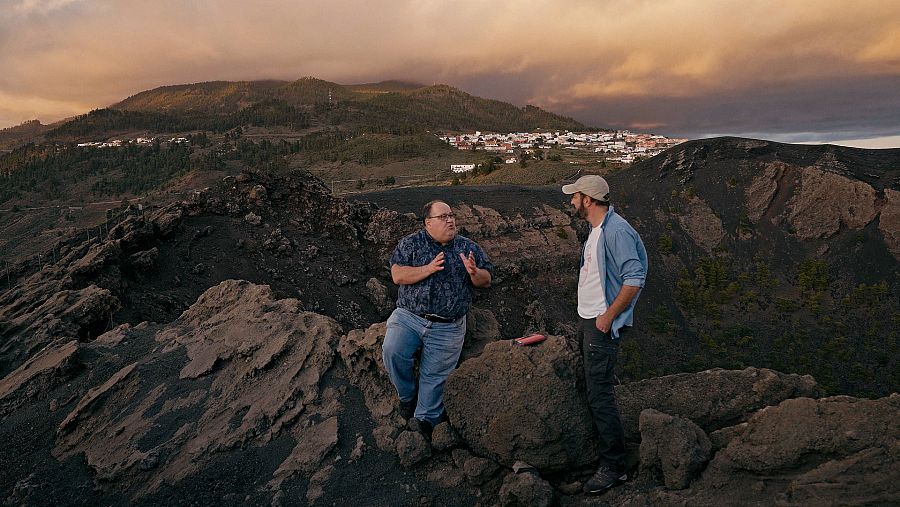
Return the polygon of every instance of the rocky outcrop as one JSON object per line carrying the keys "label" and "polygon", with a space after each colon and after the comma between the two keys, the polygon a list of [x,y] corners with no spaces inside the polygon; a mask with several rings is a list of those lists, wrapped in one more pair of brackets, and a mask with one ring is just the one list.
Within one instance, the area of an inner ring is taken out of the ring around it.
{"label": "rocky outcrop", "polygon": [[467,315],[466,335],[463,349],[461,353],[460,362],[466,361],[468,358],[476,357],[481,354],[488,343],[498,340],[500,336],[500,326],[494,314],[489,310],[472,307]]}
{"label": "rocky outcrop", "polygon": [[0,336],[9,338],[0,348],[0,373],[19,367],[36,352],[51,344],[60,345],[70,340],[91,340],[112,326],[114,313],[121,308],[120,298],[109,288],[103,286],[97,281],[108,269],[114,272],[114,279],[120,276],[120,267],[137,270],[150,270],[158,257],[158,251],[154,248],[147,249],[150,243],[169,234],[177,227],[185,212],[185,207],[177,202],[148,215],[133,215],[114,226],[101,238],[92,237],[73,244],[57,262],[47,265],[0,295]]}
{"label": "rocky outcrop", "polygon": [[548,507],[553,504],[555,493],[551,485],[534,473],[511,473],[505,477],[499,493],[500,505],[504,507]]}
{"label": "rocky outcrop", "polygon": [[340,339],[338,351],[347,371],[349,381],[362,392],[366,406],[375,422],[373,436],[377,446],[384,451],[394,452],[397,448],[394,439],[401,431],[406,423],[399,415],[399,402],[394,388],[384,370],[382,348],[386,323],[377,323],[364,330],[353,330]]}
{"label": "rocky outcrop", "polygon": [[432,447],[437,451],[443,451],[451,449],[459,444],[460,440],[458,434],[448,422],[444,421],[435,426],[432,434],[431,441]]}
{"label": "rocky outcrop", "polygon": [[799,187],[787,205],[787,221],[794,229],[798,237],[802,239],[827,238],[837,233],[842,224],[852,230],[860,229],[873,220],[877,214],[875,190],[867,183],[812,167],[808,167],[801,170],[799,178]]}
{"label": "rocky outcrop", "polygon": [[479,243],[494,262],[509,262],[524,259],[551,256],[577,256],[580,244],[577,239],[577,235],[571,225],[571,217],[560,210],[546,205],[533,208],[529,215],[517,214],[511,217],[504,216],[492,208],[476,205],[461,204],[453,208],[455,214],[457,227],[466,234],[478,238]]}
{"label": "rocky outcrop", "polygon": [[178,481],[198,471],[225,450],[264,444],[281,435],[289,435],[297,445],[273,475],[272,488],[294,473],[312,474],[337,441],[337,422],[334,417],[340,409],[339,393],[322,387],[323,374],[331,367],[340,329],[333,320],[301,310],[296,299],[273,300],[270,288],[241,281],[226,281],[208,290],[176,322],[163,326],[118,327],[87,346],[99,348],[133,340],[156,340],[159,345],[153,352],[117,371],[101,385],[87,392],[59,426],[58,446],[53,453],[61,460],[81,453],[100,479],[137,497],[156,490],[160,485]]}
{"label": "rocky outcrop", "polygon": [[383,208],[373,212],[364,234],[365,239],[380,247],[380,257],[388,259],[399,239],[415,230],[421,223],[414,214],[403,214]]}
{"label": "rocky outcrop", "polygon": [[722,240],[726,234],[721,220],[715,213],[710,206],[698,197],[694,196],[685,204],[686,208],[677,218],[678,223],[695,243],[708,253],[712,251]]}
{"label": "rocky outcrop", "polygon": [[748,218],[754,223],[758,223],[761,218],[767,211],[778,189],[778,182],[784,173],[785,169],[785,164],[778,162],[766,164],[761,174],[754,177],[749,185],[746,189],[746,207]]}
{"label": "rocky outcrop", "polygon": [[407,466],[412,466],[430,457],[431,455],[431,448],[424,435],[417,431],[403,431],[396,439],[396,452],[402,465]]}
{"label": "rocky outcrop", "polygon": [[309,477],[318,472],[324,458],[338,444],[338,419],[335,415],[324,420],[307,427],[296,428],[291,432],[296,438],[297,443],[291,453],[273,474],[273,479],[268,485],[276,490],[284,480],[296,474],[303,474]]}
{"label": "rocky outcrop", "polygon": [[900,416],[900,396],[894,395],[877,400],[837,397],[817,400],[806,398],[791,399],[759,411],[750,417],[741,433],[714,457],[699,481],[695,482],[682,498],[695,505],[750,504],[825,505],[888,505],[900,501],[900,491],[897,487],[900,476],[900,429],[896,422]]}
{"label": "rocky outcrop", "polygon": [[492,460],[477,456],[472,456],[465,461],[462,467],[468,481],[474,485],[481,485],[490,480],[499,469],[498,464]]}
{"label": "rocky outcrop", "polygon": [[386,287],[377,278],[371,277],[366,283],[366,297],[378,310],[381,316],[386,319],[395,307],[395,303],[389,297]]}
{"label": "rocky outcrop", "polygon": [[[471,449],[507,464],[522,460],[542,470],[554,470],[572,468],[592,462],[596,457],[596,437],[591,417],[584,400],[580,357],[561,338],[552,337],[536,347],[521,347],[506,341],[489,344],[478,358],[463,363],[448,379],[445,394],[447,411],[453,424]],[[691,421],[707,432],[739,423],[758,409],[798,396],[814,396],[819,392],[814,380],[809,376],[789,375],[765,369],[748,368],[744,370],[713,370],[692,374],[679,374],[620,385],[615,389],[627,439],[640,440],[639,419],[642,410],[651,409]]]}
{"label": "rocky outcrop", "polygon": [[879,229],[890,252],[900,261],[900,191],[889,189],[884,189],[885,201],[880,213]]}
{"label": "rocky outcrop", "polygon": [[816,396],[821,393],[812,377],[793,374],[785,374],[767,369],[747,368],[743,370],[731,370],[715,369],[697,373],[669,375],[620,385],[615,388],[626,437],[637,441],[639,437],[639,418],[642,411],[651,408],[670,415],[689,419],[708,432],[741,422],[750,414],[764,407],[777,404],[786,399],[804,396]]}
{"label": "rocky outcrop", "polygon": [[641,474],[648,474],[655,477],[661,477],[667,489],[685,489],[704,467],[710,458],[711,450],[711,443],[705,432],[689,420],[673,416],[651,409],[641,411],[640,420],[641,441],[640,448],[640,462]]}
{"label": "rocky outcrop", "polygon": [[7,415],[23,404],[35,399],[43,399],[51,388],[66,380],[71,373],[78,368],[77,360],[78,342],[73,340],[58,346],[48,347],[36,354],[17,369],[0,380],[0,418]]}
{"label": "rocky outcrop", "polygon": [[155,247],[148,250],[135,253],[128,257],[128,263],[132,268],[139,271],[151,271],[155,266],[159,256],[159,249]]}
{"label": "rocky outcrop", "polygon": [[47,345],[65,343],[71,340],[84,340],[99,333],[109,325],[112,314],[121,307],[119,300],[108,290],[91,285],[82,289],[52,291],[52,281],[45,284],[36,283],[34,287],[22,287],[21,292],[24,299],[46,294],[42,300],[29,301],[33,306],[9,306],[0,308],[0,322],[7,321],[9,338],[0,349],[4,356],[6,363],[15,366],[22,364]]}
{"label": "rocky outcrop", "polygon": [[579,355],[561,338],[552,336],[538,346],[525,348],[510,341],[489,343],[480,356],[465,362],[449,376],[445,390],[445,404],[450,420],[468,446],[480,454],[492,457],[509,466],[520,459],[542,470],[569,469],[589,463],[596,458],[596,440],[590,415],[579,384],[581,376]]}

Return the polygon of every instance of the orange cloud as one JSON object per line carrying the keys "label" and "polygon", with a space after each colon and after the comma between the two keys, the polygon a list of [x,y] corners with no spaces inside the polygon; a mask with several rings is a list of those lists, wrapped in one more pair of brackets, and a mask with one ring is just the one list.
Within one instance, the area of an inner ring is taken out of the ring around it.
{"label": "orange cloud", "polygon": [[[662,0],[652,2],[499,0],[489,3],[467,0],[293,2],[289,1],[178,1],[20,0],[0,14],[0,123],[38,113],[44,121],[69,115],[73,103],[101,107],[153,86],[210,80],[293,79],[308,75],[345,83],[394,78],[472,86],[468,91],[520,103],[528,102],[566,111],[586,111],[605,101],[672,98],[689,99],[721,95],[738,98],[765,89],[802,89],[808,82],[833,82],[852,76],[862,79],[900,75],[900,3],[866,0],[852,3],[824,0],[814,2]],[[656,122],[645,113],[626,121]]]}

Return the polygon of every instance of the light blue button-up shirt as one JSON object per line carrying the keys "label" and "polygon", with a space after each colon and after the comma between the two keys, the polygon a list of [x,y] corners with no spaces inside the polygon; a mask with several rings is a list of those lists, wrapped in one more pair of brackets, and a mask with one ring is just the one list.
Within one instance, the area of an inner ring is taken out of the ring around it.
{"label": "light blue button-up shirt", "polygon": [[[602,223],[603,233],[597,247],[597,257],[600,271],[605,272],[605,295],[608,307],[612,305],[624,285],[642,288],[645,282],[648,268],[647,253],[639,234],[627,221],[615,212],[611,205]],[[612,321],[611,336],[616,340],[619,336],[619,331],[623,326],[632,326],[634,308],[640,295],[640,290],[629,306]],[[583,265],[584,259],[583,253],[581,262]]]}

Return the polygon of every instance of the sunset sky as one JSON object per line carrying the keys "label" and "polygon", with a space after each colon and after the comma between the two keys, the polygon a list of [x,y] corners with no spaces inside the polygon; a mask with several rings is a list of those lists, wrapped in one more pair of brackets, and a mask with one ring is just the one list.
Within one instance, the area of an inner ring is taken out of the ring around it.
{"label": "sunset sky", "polygon": [[108,105],[140,91],[163,85],[215,80],[296,79],[305,75],[345,84],[397,79],[429,84],[445,83],[476,95],[521,105],[533,104],[594,126],[624,128],[692,138],[726,134],[795,142],[856,140],[852,144],[873,147],[900,146],[900,0],[846,2],[829,0],[753,1],[629,0],[587,1],[471,0],[359,1],[115,0],[0,0],[0,129],[35,117],[46,123]]}

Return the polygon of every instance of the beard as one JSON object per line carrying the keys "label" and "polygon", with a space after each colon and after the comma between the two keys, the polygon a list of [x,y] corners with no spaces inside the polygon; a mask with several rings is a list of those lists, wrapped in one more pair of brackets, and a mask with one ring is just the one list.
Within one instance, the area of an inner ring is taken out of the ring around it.
{"label": "beard", "polygon": [[583,204],[581,203],[575,205],[575,209],[576,213],[580,218],[585,219],[587,218],[587,211]]}

